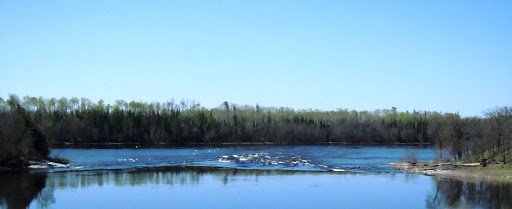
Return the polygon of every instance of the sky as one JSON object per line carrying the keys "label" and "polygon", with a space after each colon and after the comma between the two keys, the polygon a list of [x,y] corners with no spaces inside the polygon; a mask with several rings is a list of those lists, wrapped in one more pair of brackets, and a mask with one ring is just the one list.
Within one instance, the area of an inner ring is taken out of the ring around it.
{"label": "sky", "polygon": [[118,0],[84,0],[17,1],[0,0],[0,94],[3,98],[10,94],[50,97],[85,97],[94,100],[102,99],[111,104],[117,99],[151,102],[186,99],[198,101],[203,107],[218,107],[223,101],[239,104],[326,110],[346,109],[362,110],[389,109],[396,106],[399,111],[424,110],[428,111],[457,112],[466,116],[480,115],[489,108],[512,105],[512,1],[432,0],[349,1],[301,0],[238,0],[228,1],[210,0],[164,1]]}

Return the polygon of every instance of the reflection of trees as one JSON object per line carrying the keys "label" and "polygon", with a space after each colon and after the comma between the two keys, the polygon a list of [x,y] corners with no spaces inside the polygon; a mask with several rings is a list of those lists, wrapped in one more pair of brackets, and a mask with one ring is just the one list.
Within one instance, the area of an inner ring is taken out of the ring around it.
{"label": "reflection of trees", "polygon": [[[93,186],[113,185],[117,186],[160,185],[183,185],[198,184],[202,181],[216,181],[228,184],[238,181],[258,181],[258,176],[295,175],[313,175],[317,174],[326,175],[340,175],[336,173],[292,171],[264,170],[243,170],[206,167],[168,167],[164,168],[150,168],[130,170],[86,171],[43,174],[32,174],[0,175],[0,208],[27,208],[35,198],[39,208],[45,208],[56,202],[53,196],[54,190],[65,188],[79,188]],[[447,179],[435,179],[434,188],[427,198],[426,207],[431,209],[440,208],[484,208],[489,209],[512,208],[512,183],[467,182]]]}
{"label": "reflection of trees", "polygon": [[489,209],[512,208],[512,184],[508,183],[488,182],[467,182],[449,179],[437,179],[435,183],[435,189],[432,194],[430,194],[427,200],[427,208],[484,208]]}
{"label": "reflection of trees", "polygon": [[[5,207],[11,209],[22,209],[27,208],[34,198],[38,197],[45,186],[46,182],[46,174],[38,173],[40,174],[4,174],[0,175],[0,207]],[[42,202],[46,202],[43,199]]]}
{"label": "reflection of trees", "polygon": [[270,170],[247,170],[227,169],[211,167],[167,167],[163,168],[148,168],[129,171],[91,171],[54,173],[48,177],[47,184],[47,188],[76,188],[96,185],[101,186],[107,184],[113,184],[117,186],[132,186],[150,184],[180,185],[193,184],[199,184],[203,176],[207,175],[219,180],[227,184],[241,179],[237,177],[248,177],[257,181],[257,176],[274,175],[291,175],[308,173],[310,174],[319,172],[284,171]]}
{"label": "reflection of trees", "polygon": [[[203,176],[207,176],[227,184],[241,179],[257,181],[258,176],[281,175],[291,175],[308,173],[313,174],[318,172],[285,171],[259,170],[246,170],[226,169],[211,167],[166,167],[162,168],[148,168],[133,170],[88,171],[53,173],[48,174],[42,173],[26,174],[4,174],[0,175],[0,208],[18,209],[27,208],[34,199],[37,199],[38,208],[46,208],[55,202],[53,194],[56,189],[67,188],[78,188],[92,186],[114,185],[119,186],[133,186],[151,184],[178,185],[199,184]],[[246,178],[237,178],[239,177],[248,177]]]}

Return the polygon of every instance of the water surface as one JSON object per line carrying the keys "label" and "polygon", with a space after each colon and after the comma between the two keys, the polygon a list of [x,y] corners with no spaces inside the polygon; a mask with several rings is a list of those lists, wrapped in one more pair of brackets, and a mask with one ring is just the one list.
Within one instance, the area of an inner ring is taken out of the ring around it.
{"label": "water surface", "polygon": [[389,163],[402,161],[408,152],[414,152],[420,161],[430,161],[436,157],[436,153],[433,149],[426,147],[410,147],[404,146],[400,147],[356,146],[248,146],[244,147],[212,147],[190,148],[160,149],[56,149],[52,151],[52,157],[63,157],[71,160],[71,170],[112,169],[119,169],[164,166],[213,166],[238,169],[293,170],[310,171],[348,170],[356,172],[391,172]]}
{"label": "water surface", "polygon": [[27,174],[0,174],[0,208],[208,208],[228,209],[233,208],[406,208],[491,208],[512,208],[512,186],[508,183],[473,182],[437,178],[395,171],[388,167],[388,163],[402,160],[408,151],[413,150],[420,160],[432,160],[435,156],[435,151],[429,148],[405,147],[314,146],[283,146],[277,147],[262,146],[252,147],[160,149],[54,149],[51,156],[71,158],[73,163],[69,169],[42,170]]}

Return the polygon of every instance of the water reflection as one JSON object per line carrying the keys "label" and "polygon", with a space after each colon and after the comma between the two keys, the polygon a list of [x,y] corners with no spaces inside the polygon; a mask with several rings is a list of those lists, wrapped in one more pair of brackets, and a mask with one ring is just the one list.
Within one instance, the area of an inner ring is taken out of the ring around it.
{"label": "water reflection", "polygon": [[42,173],[4,174],[0,174],[0,208],[19,209],[27,208],[33,200],[36,200],[38,208],[46,208],[56,201],[53,192],[58,189],[77,188],[84,188],[92,186],[102,186],[108,184],[119,186],[158,185],[188,185],[199,184],[202,176],[209,175],[213,176],[225,184],[239,180],[239,178],[231,178],[245,176],[257,182],[258,176],[266,175],[269,176],[282,175],[296,175],[308,173],[313,174],[319,172],[303,172],[293,171],[249,170],[226,169],[211,167],[164,167],[160,168],[151,168],[128,170],[109,170],[87,171],[78,172]]}
{"label": "water reflection", "polygon": [[[332,172],[262,170],[246,170],[205,167],[167,167],[130,170],[113,170],[49,173],[18,174],[0,175],[0,208],[63,208],[60,204],[68,206],[65,201],[71,201],[72,196],[87,190],[94,193],[81,193],[78,197],[85,204],[90,204],[90,200],[114,202],[111,198],[98,193],[109,194],[104,190],[112,190],[122,193],[126,191],[141,191],[137,193],[144,197],[144,192],[157,186],[164,196],[171,193],[177,198],[181,194],[185,197],[192,198],[198,191],[209,190],[215,193],[208,193],[213,201],[237,201],[243,204],[248,201],[269,200],[274,194],[265,193],[274,191],[280,195],[282,199],[278,200],[273,199],[271,205],[280,200],[285,207],[292,200],[302,204],[310,202],[325,202],[332,205],[317,205],[312,208],[324,208],[330,206],[345,206],[349,208],[374,208],[379,205],[394,208],[426,208],[430,209],[439,208],[512,208],[512,185],[508,183],[470,182],[447,179],[439,179],[410,174],[402,175],[375,175],[347,174]],[[399,196],[411,195],[418,198],[414,202],[420,203],[414,206],[403,203],[404,199],[385,197],[389,192]],[[375,198],[376,205],[361,205],[361,201],[370,197]],[[213,194],[224,192],[232,193],[230,197],[240,199],[229,199]],[[237,195],[256,191],[260,191],[244,198]],[[168,197],[153,197],[155,202],[164,200]],[[213,187],[204,186],[214,184],[224,185],[229,187]],[[296,199],[297,193],[302,193],[302,199]],[[229,208],[222,205],[216,208]],[[235,203],[231,208],[237,208]],[[312,195],[319,195],[307,199]]]}
{"label": "water reflection", "polygon": [[[40,197],[42,190],[45,188],[47,176],[43,172],[38,174],[4,174],[0,175],[0,208],[22,209],[27,207],[31,203],[33,199]],[[44,204],[48,201],[41,199],[40,203]]]}
{"label": "water reflection", "polygon": [[473,182],[448,179],[435,179],[435,190],[428,196],[427,203],[427,208],[431,209],[444,208],[480,208],[491,209],[512,208],[512,184],[501,182]]}
{"label": "water reflection", "polygon": [[[246,177],[245,180],[256,181],[259,176],[297,175],[304,175],[302,174],[314,175],[327,174],[326,172],[316,171],[270,170],[252,170],[230,169],[211,167],[177,167],[149,168],[130,170],[126,171],[120,170],[86,171],[87,172],[71,172],[53,173],[47,178],[46,185],[47,188],[78,188],[92,186],[102,186],[105,184],[113,184],[117,186],[128,186],[147,185],[151,184],[158,185],[190,185],[199,184],[203,176],[212,176],[226,184],[232,183],[242,179],[239,177]],[[339,173],[329,173],[334,175]]]}

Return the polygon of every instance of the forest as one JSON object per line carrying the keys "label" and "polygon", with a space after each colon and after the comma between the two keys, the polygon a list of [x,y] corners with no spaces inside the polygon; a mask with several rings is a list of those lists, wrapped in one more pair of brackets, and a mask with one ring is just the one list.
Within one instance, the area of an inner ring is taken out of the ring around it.
{"label": "forest", "polygon": [[196,103],[183,101],[178,102],[170,101],[165,103],[116,100],[114,104],[107,104],[102,100],[94,102],[86,98],[47,98],[26,96],[21,99],[11,94],[9,98],[0,98],[0,163],[21,156],[47,156],[48,152],[45,147],[57,147],[65,145],[104,144],[131,144],[144,147],[157,146],[188,146],[208,144],[319,144],[413,144],[431,145],[450,154],[444,157],[440,151],[440,159],[447,158],[458,160],[477,161],[483,159],[490,159],[509,162],[512,137],[512,107],[497,107],[486,112],[483,117],[462,117],[457,113],[447,113],[424,111],[401,112],[394,108],[371,111],[359,111],[340,109],[335,111],[305,110],[296,110],[289,108],[262,107],[257,104],[254,106],[233,104],[226,101],[214,108],[205,108]]}

